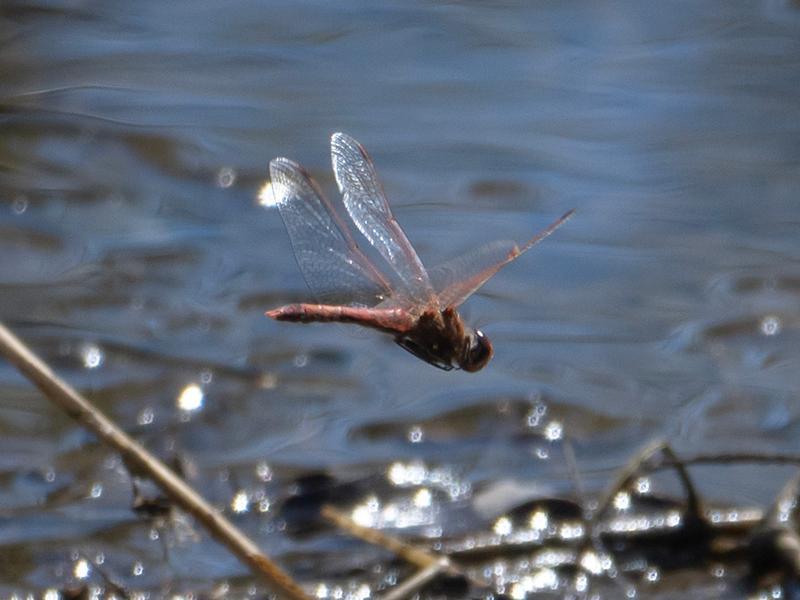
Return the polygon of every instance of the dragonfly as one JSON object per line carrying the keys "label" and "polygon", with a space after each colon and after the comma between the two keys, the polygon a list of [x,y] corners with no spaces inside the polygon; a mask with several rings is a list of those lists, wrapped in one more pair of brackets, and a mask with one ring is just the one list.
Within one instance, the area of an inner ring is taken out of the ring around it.
{"label": "dragonfly", "polygon": [[483,331],[466,325],[457,308],[503,267],[550,235],[573,215],[574,208],[521,245],[511,241],[499,241],[474,249],[428,271],[392,213],[372,160],[362,145],[347,134],[339,132],[331,136],[332,166],[343,204],[350,221],[380,257],[371,258],[359,247],[346,220],[304,168],[292,160],[280,157],[272,160],[269,166],[272,197],[287,230],[297,263],[318,303],[293,303],[267,311],[266,316],[279,321],[352,323],[390,334],[399,346],[431,365],[447,371],[454,369],[475,372],[485,367],[493,355],[493,346]]}

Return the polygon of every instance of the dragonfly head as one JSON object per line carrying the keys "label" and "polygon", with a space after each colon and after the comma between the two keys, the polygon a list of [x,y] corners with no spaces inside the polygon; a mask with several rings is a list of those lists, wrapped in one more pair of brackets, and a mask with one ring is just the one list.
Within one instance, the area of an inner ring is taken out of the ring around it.
{"label": "dragonfly head", "polygon": [[480,329],[475,329],[467,334],[463,353],[460,359],[459,365],[461,369],[470,372],[476,372],[486,366],[493,354],[493,348],[491,343],[484,333]]}

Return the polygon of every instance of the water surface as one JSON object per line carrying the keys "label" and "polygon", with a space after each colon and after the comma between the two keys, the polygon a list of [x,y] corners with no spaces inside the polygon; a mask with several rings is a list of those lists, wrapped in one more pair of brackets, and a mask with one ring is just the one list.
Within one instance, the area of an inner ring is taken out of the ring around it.
{"label": "water surface", "polygon": [[[448,502],[477,507],[462,521],[477,527],[503,507],[478,502],[501,481],[528,495],[570,495],[574,488],[560,446],[530,425],[531,411],[546,405],[574,446],[583,485],[597,492],[637,448],[659,435],[683,452],[800,451],[797,402],[800,330],[800,145],[800,12],[788,1],[675,3],[467,2],[93,2],[20,0],[3,4],[0,62],[0,316],[69,380],[164,458],[183,461],[194,485],[235,514],[237,493],[245,493],[240,524],[309,583],[345,570],[334,538],[322,535],[302,543],[282,532],[276,511],[295,477],[324,469],[338,478],[382,477],[392,463],[424,469],[409,481],[445,490],[437,514],[420,514],[412,526],[450,529]],[[464,308],[469,320],[485,329],[497,349],[491,366],[476,375],[433,370],[377,334],[350,334],[345,327],[286,325],[263,318],[265,309],[309,297],[278,214],[256,203],[271,157],[298,159],[333,194],[327,139],[341,129],[360,139],[372,154],[398,218],[428,266],[495,238],[523,240],[572,206],[578,214],[564,229],[495,277]],[[0,539],[2,594],[69,585],[80,557],[105,557],[104,569],[135,589],[206,589],[210,582],[244,573],[218,546],[174,532],[155,534],[130,511],[131,479],[117,459],[36,394],[8,365],[0,365]],[[701,492],[710,500],[766,506],[791,471],[721,467],[703,470]],[[166,536],[172,549],[165,564],[161,542]]]}

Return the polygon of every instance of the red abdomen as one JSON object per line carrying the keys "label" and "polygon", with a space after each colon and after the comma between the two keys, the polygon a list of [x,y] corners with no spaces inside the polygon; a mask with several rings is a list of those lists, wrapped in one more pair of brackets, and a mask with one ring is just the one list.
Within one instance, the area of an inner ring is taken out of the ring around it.
{"label": "red abdomen", "polygon": [[334,305],[304,304],[290,304],[265,312],[267,316],[276,320],[307,323],[312,322],[334,322],[353,323],[392,333],[404,333],[414,325],[414,319],[407,311],[400,309],[383,309],[365,308]]}

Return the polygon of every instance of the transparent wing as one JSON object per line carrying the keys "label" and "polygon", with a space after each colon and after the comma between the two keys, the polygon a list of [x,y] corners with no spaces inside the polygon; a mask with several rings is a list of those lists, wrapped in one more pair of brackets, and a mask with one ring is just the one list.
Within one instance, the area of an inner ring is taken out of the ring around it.
{"label": "transparent wing", "polygon": [[370,306],[375,305],[392,293],[387,280],[359,249],[345,223],[330,203],[322,194],[308,173],[300,165],[286,158],[276,158],[270,162],[270,174],[275,202],[289,235],[298,265],[309,287],[321,302]]}
{"label": "transparent wing", "polygon": [[333,133],[331,140],[331,147],[333,170],[347,211],[358,229],[387,262],[398,276],[399,282],[396,296],[416,308],[438,305],[427,273],[416,252],[393,216],[371,160],[363,147],[354,139],[344,133]]}
{"label": "transparent wing", "polygon": [[504,266],[546,238],[567,221],[574,214],[574,209],[569,211],[545,229],[537,234],[521,247],[512,241],[500,241],[491,243],[441,264],[430,271],[430,276],[442,307],[459,306]]}

